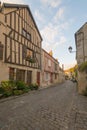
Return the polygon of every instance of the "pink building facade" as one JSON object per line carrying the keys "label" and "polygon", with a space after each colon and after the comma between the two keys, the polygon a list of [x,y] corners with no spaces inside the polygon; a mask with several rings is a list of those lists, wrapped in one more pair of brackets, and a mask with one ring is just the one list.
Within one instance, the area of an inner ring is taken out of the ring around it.
{"label": "pink building facade", "polygon": [[52,56],[44,50],[42,50],[42,87],[46,87],[54,84],[59,82],[59,62],[54,58],[52,57],[54,56]]}

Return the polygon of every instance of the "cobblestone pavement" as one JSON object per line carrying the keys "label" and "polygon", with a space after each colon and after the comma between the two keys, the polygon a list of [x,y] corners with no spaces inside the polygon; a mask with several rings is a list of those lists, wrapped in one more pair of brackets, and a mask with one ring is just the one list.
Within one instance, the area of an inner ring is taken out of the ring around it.
{"label": "cobblestone pavement", "polygon": [[77,94],[76,89],[76,85],[70,81],[66,81],[65,83],[51,87],[46,89],[35,91],[25,95],[12,99],[11,97],[8,101],[8,98],[7,101],[1,100],[0,103],[0,130],[87,130],[87,98],[83,96]]}

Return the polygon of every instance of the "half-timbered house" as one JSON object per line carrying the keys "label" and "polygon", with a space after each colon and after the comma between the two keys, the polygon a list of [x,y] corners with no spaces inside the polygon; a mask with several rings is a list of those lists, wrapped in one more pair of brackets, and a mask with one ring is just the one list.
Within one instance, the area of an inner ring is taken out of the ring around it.
{"label": "half-timbered house", "polygon": [[34,19],[30,10],[29,6],[25,5],[12,4],[2,3],[4,4],[0,5],[0,81],[5,80],[19,80],[23,81],[28,84],[34,83],[38,83],[40,86],[40,81],[41,63],[41,46],[42,38]]}

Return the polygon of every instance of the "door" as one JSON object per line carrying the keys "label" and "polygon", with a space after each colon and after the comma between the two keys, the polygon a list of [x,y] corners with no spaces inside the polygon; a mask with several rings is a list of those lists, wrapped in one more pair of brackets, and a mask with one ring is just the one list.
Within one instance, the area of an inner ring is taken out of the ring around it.
{"label": "door", "polygon": [[51,72],[50,77],[50,82],[53,83],[53,74]]}
{"label": "door", "polygon": [[37,83],[40,87],[40,72],[37,72]]}
{"label": "door", "polygon": [[29,86],[32,82],[32,71],[27,71],[27,83]]}

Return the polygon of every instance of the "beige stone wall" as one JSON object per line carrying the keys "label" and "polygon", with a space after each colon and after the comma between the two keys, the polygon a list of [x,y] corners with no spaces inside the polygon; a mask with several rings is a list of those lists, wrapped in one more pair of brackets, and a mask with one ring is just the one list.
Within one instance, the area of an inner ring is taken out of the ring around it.
{"label": "beige stone wall", "polygon": [[76,44],[76,51],[77,49],[76,55],[77,63],[80,64],[84,62],[85,61],[87,61],[87,23],[85,23],[80,29],[80,30],[76,32],[75,36],[76,40],[75,38],[76,42],[75,40]]}
{"label": "beige stone wall", "polygon": [[8,65],[3,63],[3,62],[0,61],[0,84],[1,82],[1,81],[10,79],[9,78],[8,72],[9,73]]}
{"label": "beige stone wall", "polygon": [[5,40],[3,33],[7,32],[6,31],[6,25],[4,21],[5,19],[4,15],[1,13],[0,14],[0,41],[4,46]]}
{"label": "beige stone wall", "polygon": [[78,72],[78,92],[82,94],[83,90],[85,90],[85,89],[87,86],[87,73],[85,72]]}
{"label": "beige stone wall", "polygon": [[[76,40],[75,38],[76,42],[76,51],[77,49],[76,53],[77,63],[79,65],[84,62],[87,61],[87,23],[86,23],[76,32],[75,36]],[[84,72],[78,72],[78,92],[81,93],[82,93],[82,92],[87,86],[87,74]]]}
{"label": "beige stone wall", "polygon": [[63,83],[65,80],[65,76],[63,72],[59,72],[59,83]]}
{"label": "beige stone wall", "polygon": [[[4,80],[9,80],[9,67],[11,67],[16,69],[17,68],[18,69],[24,70],[26,71],[29,70],[29,71],[32,71],[32,83],[37,83],[37,69],[28,68],[28,67],[16,66],[16,65],[14,65],[13,64],[11,65],[11,64],[7,64],[0,61],[0,82]],[[25,82],[26,82],[26,78],[25,78]],[[25,74],[25,77],[26,77],[26,74]],[[40,71],[38,71],[39,73]],[[40,84],[42,83],[40,82]],[[26,72],[25,72],[26,73]]]}

